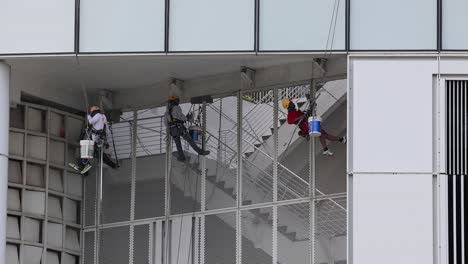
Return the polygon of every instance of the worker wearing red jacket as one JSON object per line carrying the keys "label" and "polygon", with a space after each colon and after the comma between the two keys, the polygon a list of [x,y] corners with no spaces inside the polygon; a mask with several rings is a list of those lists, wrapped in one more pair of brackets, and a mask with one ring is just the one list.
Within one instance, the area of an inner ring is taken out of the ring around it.
{"label": "worker wearing red jacket", "polygon": [[[282,104],[283,108],[288,110],[287,119],[288,124],[297,124],[300,130],[298,133],[300,137],[301,136],[309,140],[309,128],[307,119],[311,115],[301,111],[297,109],[295,105],[290,98],[286,98],[282,100]],[[331,152],[327,145],[327,141],[338,141],[346,145],[346,136],[339,138],[328,133],[323,129],[321,129],[320,141],[323,148],[322,155],[332,156],[334,152]]]}

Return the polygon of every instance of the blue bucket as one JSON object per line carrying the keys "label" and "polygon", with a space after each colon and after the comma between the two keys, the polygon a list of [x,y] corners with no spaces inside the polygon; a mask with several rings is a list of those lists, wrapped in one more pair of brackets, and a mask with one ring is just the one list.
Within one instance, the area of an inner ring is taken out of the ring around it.
{"label": "blue bucket", "polygon": [[321,136],[321,121],[322,121],[320,117],[309,117],[309,121],[308,119],[309,125],[309,134],[313,137],[317,137]]}
{"label": "blue bucket", "polygon": [[192,140],[196,142],[197,140],[198,142],[198,131],[194,130],[190,130],[190,133]]}
{"label": "blue bucket", "polygon": [[189,133],[191,137],[194,142],[198,142],[199,140],[200,135],[202,132],[202,131],[201,127],[197,126],[193,126],[189,127]]}

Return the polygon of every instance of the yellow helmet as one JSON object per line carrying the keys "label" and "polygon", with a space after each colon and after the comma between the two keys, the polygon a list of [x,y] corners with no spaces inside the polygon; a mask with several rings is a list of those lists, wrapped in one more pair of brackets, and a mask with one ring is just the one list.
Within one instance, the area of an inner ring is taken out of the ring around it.
{"label": "yellow helmet", "polygon": [[285,109],[287,109],[291,101],[292,100],[288,98],[284,98],[282,101],[282,107]]}

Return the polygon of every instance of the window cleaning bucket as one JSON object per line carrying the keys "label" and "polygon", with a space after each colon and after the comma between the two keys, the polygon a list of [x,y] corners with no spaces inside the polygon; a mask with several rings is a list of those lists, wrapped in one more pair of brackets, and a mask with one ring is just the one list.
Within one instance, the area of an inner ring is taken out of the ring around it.
{"label": "window cleaning bucket", "polygon": [[190,127],[189,128],[189,133],[191,137],[194,142],[198,142],[202,133],[202,128],[199,126],[192,126]]}
{"label": "window cleaning bucket", "polygon": [[321,118],[316,116],[317,117],[309,117],[309,121],[308,119],[309,125],[309,132],[310,136],[314,137],[318,137],[321,136]]}
{"label": "window cleaning bucket", "polygon": [[83,159],[92,159],[94,156],[94,141],[92,140],[81,140],[80,143],[80,157]]}

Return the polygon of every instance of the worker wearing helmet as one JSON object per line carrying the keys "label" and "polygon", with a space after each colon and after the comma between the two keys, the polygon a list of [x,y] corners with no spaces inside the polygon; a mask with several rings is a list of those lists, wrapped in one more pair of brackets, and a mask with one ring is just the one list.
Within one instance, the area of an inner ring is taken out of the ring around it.
{"label": "worker wearing helmet", "polygon": [[[89,131],[92,139],[95,143],[98,148],[95,148],[94,156],[97,157],[97,152],[99,147],[105,147],[106,151],[109,147],[107,143],[107,135],[106,130],[108,122],[106,116],[103,114],[98,106],[90,106],[87,116],[87,119],[90,126]],[[82,174],[86,174],[92,167],[90,160],[86,159],[80,159],[81,162],[76,163],[70,163],[69,166],[77,170]],[[108,154],[103,151],[103,162],[110,167],[114,169],[118,168],[118,165],[110,158]]]}
{"label": "worker wearing helmet", "polygon": [[[300,137],[301,136],[309,140],[309,128],[307,120],[310,115],[309,113],[305,113],[297,109],[295,105],[290,98],[284,98],[282,101],[282,107],[288,111],[287,118],[288,124],[297,124],[300,130],[298,133]],[[330,150],[327,145],[327,140],[332,141],[339,141],[345,144],[346,142],[346,137],[339,138],[326,132],[324,129],[321,129],[320,141],[323,148],[322,154],[327,156],[331,156],[334,154]]]}
{"label": "worker wearing helmet", "polygon": [[190,115],[185,116],[182,111],[181,107],[179,105],[180,99],[176,96],[170,96],[169,98],[164,120],[166,127],[168,127],[170,131],[170,134],[175,142],[178,154],[178,161],[186,161],[185,155],[183,151],[181,141],[181,137],[189,143],[193,150],[197,152],[200,155],[208,155],[210,152],[202,149],[196,144],[190,136],[185,126],[185,122],[190,119]]}

